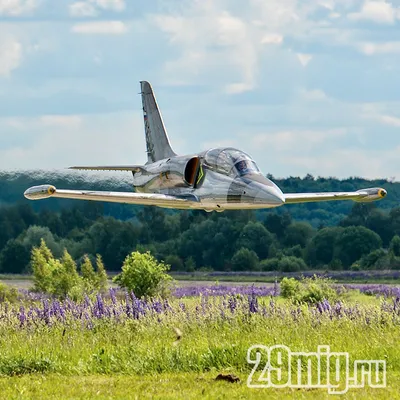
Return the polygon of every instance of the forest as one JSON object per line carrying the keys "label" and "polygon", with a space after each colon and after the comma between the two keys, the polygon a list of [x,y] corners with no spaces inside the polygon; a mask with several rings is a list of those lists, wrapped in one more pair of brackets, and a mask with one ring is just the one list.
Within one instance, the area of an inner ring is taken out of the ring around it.
{"label": "forest", "polygon": [[285,192],[349,191],[370,187],[384,187],[388,192],[387,199],[375,203],[331,202],[284,206],[274,210],[242,211],[226,211],[222,213],[208,213],[201,211],[185,211],[107,203],[52,199],[31,203],[23,198],[24,189],[37,184],[51,183],[60,188],[108,190],[132,190],[128,174],[120,176],[73,174],[43,171],[33,172],[0,172],[0,273],[29,273],[31,249],[43,239],[56,257],[61,257],[65,248],[80,266],[86,254],[93,260],[100,254],[108,271],[119,271],[125,258],[133,251],[149,251],[159,260],[171,265],[171,271],[274,271],[293,272],[316,269],[343,270],[377,270],[400,269],[400,183],[387,180],[371,181],[355,177],[343,180],[310,176],[279,179],[269,175]]}

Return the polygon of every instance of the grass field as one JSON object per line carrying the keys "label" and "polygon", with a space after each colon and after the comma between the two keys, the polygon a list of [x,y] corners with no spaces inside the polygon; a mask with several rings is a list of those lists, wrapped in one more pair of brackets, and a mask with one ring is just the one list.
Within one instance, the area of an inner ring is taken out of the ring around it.
{"label": "grass field", "polygon": [[326,390],[318,389],[303,390],[293,389],[248,389],[245,383],[247,376],[239,374],[243,381],[233,384],[215,380],[215,371],[204,373],[173,373],[155,374],[143,376],[107,375],[97,375],[66,377],[54,374],[48,375],[35,375],[0,379],[0,390],[3,399],[51,399],[58,400],[81,399],[158,399],[162,400],[175,399],[244,399],[325,399],[329,398],[362,399],[368,398],[389,399],[399,399],[398,389],[400,382],[399,374],[393,374],[388,389],[376,389],[354,390],[349,392],[344,396],[337,396],[327,395]]}
{"label": "grass field", "polygon": [[[110,295],[87,298],[83,303],[75,303],[69,300],[62,302],[44,298],[26,298],[13,305],[0,304],[0,394],[6,399],[85,398],[180,398],[184,399],[195,398],[328,398],[327,389],[249,389],[245,383],[253,366],[246,361],[248,348],[256,343],[270,346],[279,344],[288,346],[293,351],[315,352],[318,345],[329,345],[332,351],[349,352],[351,364],[355,360],[385,360],[387,364],[387,389],[351,389],[343,398],[400,398],[400,348],[398,339],[400,331],[400,300],[379,298],[352,291],[347,294],[344,302],[333,304],[326,303],[315,306],[295,306],[278,297],[258,297],[253,294],[245,295],[205,296],[144,302],[130,296],[117,295],[112,290]],[[242,380],[238,383],[214,381],[218,373],[233,373]],[[181,339],[177,338],[176,328],[181,331]]]}

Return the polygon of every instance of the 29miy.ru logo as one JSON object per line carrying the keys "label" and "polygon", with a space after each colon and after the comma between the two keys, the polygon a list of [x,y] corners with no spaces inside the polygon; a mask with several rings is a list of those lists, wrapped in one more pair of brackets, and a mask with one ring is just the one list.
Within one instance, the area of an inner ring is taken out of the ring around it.
{"label": "29miy.ru logo", "polygon": [[343,352],[330,352],[330,347],[325,345],[318,346],[317,352],[292,352],[286,345],[276,345],[269,347],[262,345],[253,345],[247,351],[247,361],[254,366],[247,380],[247,387],[252,388],[318,388],[327,389],[329,394],[343,394],[352,388],[363,388],[366,384],[372,388],[386,388],[386,360],[356,360],[350,367],[349,353]]}

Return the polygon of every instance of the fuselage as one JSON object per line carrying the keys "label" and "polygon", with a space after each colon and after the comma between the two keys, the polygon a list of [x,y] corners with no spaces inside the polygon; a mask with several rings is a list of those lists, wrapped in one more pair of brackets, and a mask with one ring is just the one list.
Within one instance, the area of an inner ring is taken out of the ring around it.
{"label": "fuselage", "polygon": [[172,157],[144,165],[140,172],[133,172],[133,183],[136,191],[140,193],[161,193],[195,200],[199,205],[199,209],[222,211],[232,209],[248,209],[271,208],[283,205],[285,201],[282,192],[277,185],[263,175],[249,155],[239,150],[231,148],[215,148],[204,152],[192,155]]}

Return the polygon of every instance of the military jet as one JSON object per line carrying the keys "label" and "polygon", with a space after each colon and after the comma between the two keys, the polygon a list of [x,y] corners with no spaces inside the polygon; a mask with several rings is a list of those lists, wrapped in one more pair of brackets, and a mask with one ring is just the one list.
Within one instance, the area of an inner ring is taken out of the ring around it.
{"label": "military jet", "polygon": [[370,202],[382,199],[388,194],[384,188],[371,188],[350,192],[300,193],[283,193],[276,184],[264,176],[251,156],[240,150],[228,147],[214,148],[195,154],[179,156],[172,149],[152,87],[148,81],[141,81],[141,89],[145,135],[148,160],[145,165],[109,166],[76,166],[70,168],[77,170],[90,170],[127,171],[133,174],[134,192],[117,192],[69,190],[60,189],[48,184],[30,188],[24,194],[27,199],[34,200],[52,198],[60,198],[101,201],[155,206],[178,209],[192,209],[221,212],[225,210],[258,209],[279,207],[285,204],[339,200],[352,200],[358,202]]}

